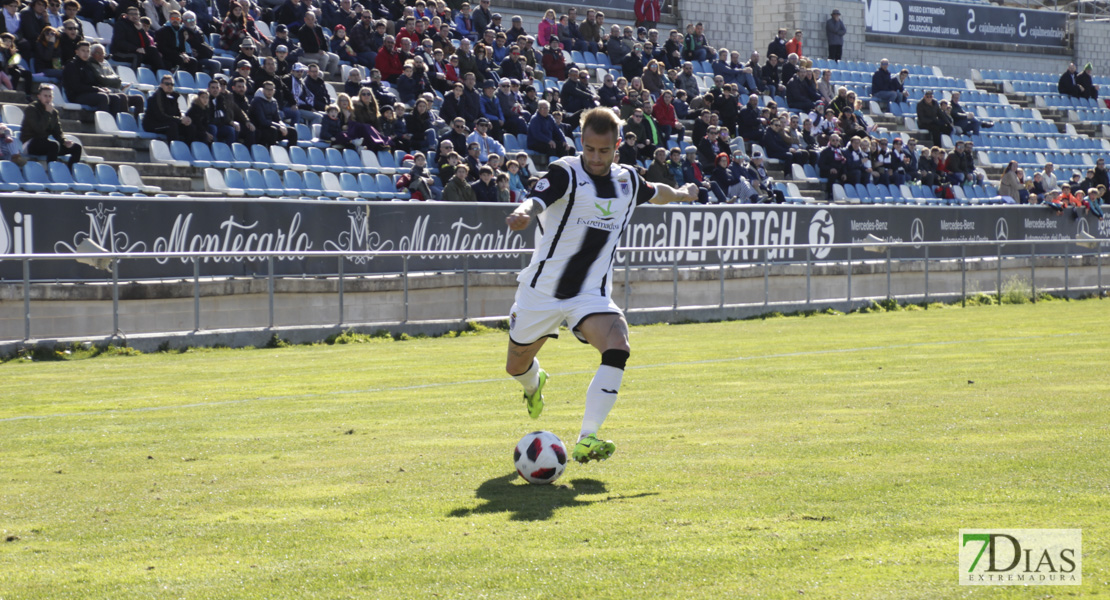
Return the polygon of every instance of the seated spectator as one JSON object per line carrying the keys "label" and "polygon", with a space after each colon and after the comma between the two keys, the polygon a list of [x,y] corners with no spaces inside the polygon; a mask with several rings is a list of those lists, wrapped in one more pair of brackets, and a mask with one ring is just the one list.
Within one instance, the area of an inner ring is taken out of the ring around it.
{"label": "seated spectator", "polygon": [[8,160],[14,162],[17,166],[22,167],[26,164],[27,160],[22,151],[22,145],[15,137],[12,132],[6,124],[0,122],[0,160]]}
{"label": "seated spectator", "polygon": [[405,132],[403,139],[407,150],[418,153],[432,150],[435,146],[436,141],[434,127],[433,129],[429,102],[424,97],[416,99],[412,110],[405,119]]}
{"label": "seated spectator", "polygon": [[1085,90],[1082,89],[1078,81],[1078,75],[1075,63],[1069,63],[1067,69],[1060,77],[1057,90],[1061,94],[1076,98],[1080,98],[1084,97]]}
{"label": "seated spectator", "polygon": [[284,140],[289,146],[297,145],[297,133],[293,127],[288,127],[282,122],[278,104],[274,97],[276,88],[273,82],[264,82],[261,87],[262,93],[255,96],[250,103],[250,118],[256,129],[256,137],[257,143],[267,146],[274,145]]}
{"label": "seated spectator", "polygon": [[145,131],[165,136],[170,140],[183,140],[183,128],[191,124],[191,118],[181,115],[178,98],[179,94],[175,91],[173,77],[169,75],[163,75],[159,88],[152,92],[148,99],[146,110],[143,116],[143,127]]}
{"label": "seated spectator", "polygon": [[958,91],[952,91],[951,106],[950,114],[952,118],[954,126],[959,127],[965,135],[971,136],[979,134],[983,125],[974,113],[964,110],[960,103],[961,93]]}
{"label": "seated spectator", "polygon": [[693,146],[686,146],[685,151],[685,157],[681,163],[682,185],[693,183],[699,187],[699,202],[704,204],[709,202],[710,192],[717,203],[726,203],[728,198],[724,190],[714,182],[704,176],[702,168],[697,159],[698,150]]}
{"label": "seated spectator", "polygon": [[[158,29],[154,36],[157,50],[161,53],[163,63],[170,70],[180,69],[195,75],[200,69],[197,53],[197,43],[190,44],[191,33],[185,29],[181,13],[174,9],[169,15],[168,24]],[[201,37],[199,43],[203,44],[203,37]]]}
{"label": "seated spectator", "polygon": [[[1018,164],[1016,160],[1011,160],[1004,169],[999,185],[998,191],[1000,196],[1008,197],[1019,203],[1024,204],[1028,203],[1028,192],[1018,178]],[[1021,201],[1024,192],[1025,202]]]}
{"label": "seated spectator", "polygon": [[694,25],[693,31],[687,34],[684,39],[683,46],[683,59],[688,60],[705,61],[716,53],[714,49],[708,45],[704,32],[704,28],[703,24],[699,22]]}
{"label": "seated spectator", "polygon": [[58,30],[50,25],[43,27],[37,39],[33,45],[33,55],[36,71],[51,79],[58,79],[62,74],[63,63],[61,57]]}
{"label": "seated spectator", "polygon": [[923,98],[917,105],[917,123],[920,128],[929,131],[934,146],[941,146],[941,135],[952,134],[952,125],[950,117],[942,111],[936,101],[932,90],[926,90]]}
{"label": "seated spectator", "polygon": [[880,62],[880,68],[872,75],[872,98],[876,99],[884,110],[888,110],[891,103],[907,102],[909,94],[904,88],[904,83],[909,75],[908,69],[902,69],[897,76],[892,76],[889,72],[889,62],[886,58]]}
{"label": "seated spectator", "polygon": [[[286,61],[289,67],[298,62],[303,53],[299,43],[296,39],[289,37],[289,31],[287,26],[283,24],[278,24],[274,30],[274,37],[270,43],[271,54],[276,57],[279,53],[279,48],[284,46],[287,54],[282,60]],[[282,70],[284,75],[287,70]]]}
{"label": "seated spectator", "polygon": [[328,51],[329,39],[324,33],[322,28],[316,23],[316,16],[314,12],[310,11],[304,15],[304,23],[300,28],[290,32],[293,37],[297,38],[304,52],[301,61],[307,64],[318,64],[320,68],[335,77],[340,74],[339,61],[339,56]]}
{"label": "seated spectator", "polygon": [[820,177],[826,180],[826,190],[827,198],[831,200],[833,184],[837,183],[844,184],[848,182],[847,175],[847,158],[841,146],[841,136],[834,132],[830,137],[827,146],[818,154],[818,168]]}
{"label": "seated spectator", "polygon": [[81,145],[65,138],[61,127],[59,114],[54,104],[54,85],[44,84],[39,87],[35,100],[24,109],[24,115],[19,135],[27,154],[36,155],[45,155],[48,163],[57,160],[59,156],[69,155],[68,164],[71,167],[80,160],[82,153]]}
{"label": "seated spectator", "polygon": [[221,30],[221,41],[223,49],[233,52],[238,52],[243,41],[250,39],[259,44],[269,46],[269,39],[258,30],[254,20],[247,12],[238,0],[231,0]]}
{"label": "seated spectator", "polygon": [[447,202],[476,202],[476,196],[475,191],[467,180],[469,168],[466,164],[460,163],[455,167],[454,176],[444,185],[443,196],[443,200]]}
{"label": "seated spectator", "polygon": [[1076,76],[1075,80],[1079,89],[1080,97],[1091,99],[1097,99],[1099,94],[1099,86],[1093,83],[1092,72],[1093,67],[1091,63],[1087,63],[1081,73]]}
{"label": "seated spectator", "polygon": [[217,128],[212,122],[211,100],[208,91],[204,89],[199,91],[186,113],[185,117],[189,120],[189,124],[183,128],[184,140],[188,142],[196,141],[210,145],[215,139]]}
{"label": "seated spectator", "polygon": [[489,202],[493,203],[498,202],[499,198],[498,189],[494,179],[493,169],[487,165],[480,166],[478,180],[472,183],[470,187],[474,190],[475,202]]}
{"label": "seated spectator", "polygon": [[567,72],[567,64],[561,48],[559,40],[555,37],[548,45],[544,51],[541,59],[541,63],[547,77],[553,77],[558,81],[562,81],[566,79]]}
{"label": "seated spectator", "polygon": [[412,155],[413,164],[409,172],[403,175],[397,182],[398,188],[410,192],[410,200],[434,200],[433,190],[434,178],[428,175],[426,157],[423,152],[417,152]]}
{"label": "seated spectator", "polygon": [[821,99],[813,79],[814,70],[802,69],[787,84],[787,103],[790,108],[800,110],[804,115],[812,112],[818,105]]}
{"label": "seated spectator", "polygon": [[91,45],[86,41],[82,41],[77,46],[75,58],[67,64],[63,72],[63,83],[66,95],[78,104],[93,106],[95,110],[106,111],[116,114],[128,110],[128,102],[123,94],[114,92],[108,88],[100,86],[100,76],[98,70],[90,61],[91,53]]}
{"label": "seated spectator", "polygon": [[527,148],[544,156],[554,156],[559,157],[572,155],[576,152],[574,146],[568,141],[550,113],[550,103],[545,100],[540,100],[537,111],[529,123],[527,138]]}
{"label": "seated spectator", "polygon": [[115,24],[111,44],[111,51],[113,59],[128,63],[136,70],[140,65],[144,65],[154,70],[159,70],[163,68],[162,56],[155,46],[154,40],[147,33],[142,30],[138,8],[134,6],[128,8]]}
{"label": "seated spectator", "polygon": [[1047,162],[1040,173],[1046,194],[1051,195],[1055,194],[1061,188],[1052,162]]}

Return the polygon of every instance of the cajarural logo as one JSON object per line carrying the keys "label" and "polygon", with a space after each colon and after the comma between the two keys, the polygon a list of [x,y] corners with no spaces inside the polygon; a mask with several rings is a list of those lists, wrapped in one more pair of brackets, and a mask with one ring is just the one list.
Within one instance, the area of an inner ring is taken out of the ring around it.
{"label": "cajarural logo", "polygon": [[959,567],[960,585],[1082,585],[1082,538],[1080,529],[960,529]]}

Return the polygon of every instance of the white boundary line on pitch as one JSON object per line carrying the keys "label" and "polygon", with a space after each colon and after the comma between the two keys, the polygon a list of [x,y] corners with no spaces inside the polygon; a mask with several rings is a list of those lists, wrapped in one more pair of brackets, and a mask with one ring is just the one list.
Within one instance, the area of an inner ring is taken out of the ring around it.
{"label": "white boundary line on pitch", "polygon": [[[443,382],[404,386],[397,386],[356,390],[340,390],[323,393],[310,393],[290,395],[265,396],[232,400],[176,405],[62,413],[43,415],[31,415],[0,418],[0,423],[24,420],[42,420],[55,418],[92,416],[166,410],[199,408],[239,404],[260,401],[315,398],[338,395],[367,394],[396,391],[403,391],[463,385],[494,383],[508,381],[508,376],[504,378]],[[813,356],[873,351],[880,351],[937,346],[943,346],[1071,337],[1086,335],[1085,333],[1067,333],[1061,334],[1041,335],[926,342],[850,348],[841,348],[722,358],[671,362],[628,366],[627,370],[637,370],[677,366]],[[594,369],[560,373],[561,377],[595,373]]]}

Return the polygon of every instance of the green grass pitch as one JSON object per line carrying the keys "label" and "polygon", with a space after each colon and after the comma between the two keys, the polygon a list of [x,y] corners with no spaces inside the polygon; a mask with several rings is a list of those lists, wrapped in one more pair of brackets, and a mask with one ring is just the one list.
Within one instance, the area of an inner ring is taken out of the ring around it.
{"label": "green grass pitch", "polygon": [[[545,412],[537,422],[527,418],[518,384],[504,374],[505,331],[446,338],[247,350],[210,350],[50,362],[12,360],[0,365],[0,599],[263,598],[962,598],[1107,597],[1110,593],[1110,306],[1104,299],[641,327],[631,330],[633,349],[621,396],[602,432],[619,446],[609,462],[570,465],[555,486],[529,486],[513,474],[512,447],[524,433],[543,428],[573,442],[598,354],[564,334],[539,355],[550,375]],[[1079,587],[959,587],[957,534],[960,528],[1082,528],[1084,584]]]}

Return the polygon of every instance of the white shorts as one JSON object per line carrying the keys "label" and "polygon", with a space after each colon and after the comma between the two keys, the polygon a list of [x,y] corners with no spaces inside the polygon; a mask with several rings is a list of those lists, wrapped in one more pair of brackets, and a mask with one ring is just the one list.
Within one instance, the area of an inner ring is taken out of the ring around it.
{"label": "white shorts", "polygon": [[517,345],[525,346],[533,343],[544,337],[558,338],[559,325],[566,321],[577,338],[584,343],[588,343],[577,329],[578,325],[588,316],[596,314],[623,314],[619,307],[608,297],[597,295],[581,295],[562,300],[546,295],[526,285],[520,285],[510,315],[510,341]]}

